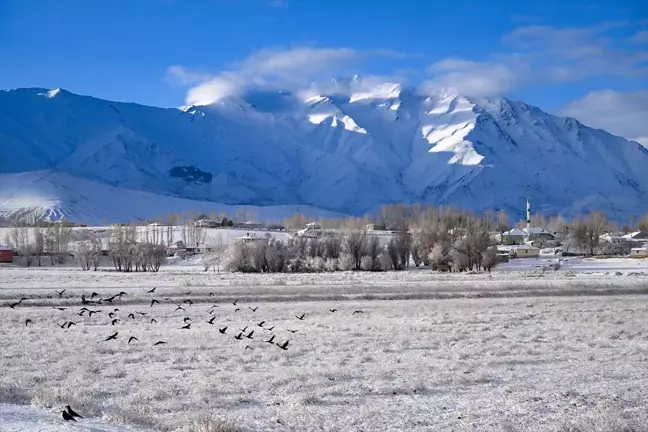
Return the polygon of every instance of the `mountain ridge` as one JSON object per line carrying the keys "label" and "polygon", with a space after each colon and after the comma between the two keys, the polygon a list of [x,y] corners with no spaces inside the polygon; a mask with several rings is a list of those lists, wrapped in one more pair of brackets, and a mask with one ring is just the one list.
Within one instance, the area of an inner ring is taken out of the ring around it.
{"label": "mountain ridge", "polygon": [[[387,83],[355,93],[335,92],[323,95],[257,91],[208,104],[173,108],[160,108],[77,95],[63,89],[19,89],[0,92],[0,175],[43,171],[58,172],[108,186],[171,197],[232,205],[303,205],[340,213],[357,214],[376,211],[380,205],[395,202],[449,204],[477,211],[502,209],[517,217],[523,213],[524,200],[529,197],[539,212],[570,216],[599,208],[618,218],[648,210],[648,151],[639,144],[584,125],[574,119],[551,115],[533,106],[506,98],[476,99],[441,91],[424,96],[399,83]],[[0,212],[4,192],[0,187]]]}

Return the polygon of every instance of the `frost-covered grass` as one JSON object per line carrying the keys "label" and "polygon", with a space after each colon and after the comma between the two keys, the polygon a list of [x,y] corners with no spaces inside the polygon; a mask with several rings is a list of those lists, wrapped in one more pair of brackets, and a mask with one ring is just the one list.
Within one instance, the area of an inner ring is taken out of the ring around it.
{"label": "frost-covered grass", "polygon": [[[429,272],[309,275],[237,275],[167,271],[156,274],[91,273],[72,270],[0,270],[0,275],[0,402],[31,404],[54,410],[69,403],[88,417],[156,431],[307,430],[346,431],[644,431],[648,420],[648,295],[621,295],[625,286],[645,290],[645,277],[533,277],[510,273],[486,277],[431,276]],[[101,298],[123,290],[129,294],[112,305],[87,306],[102,311],[91,318],[78,316],[80,294],[97,292]],[[255,329],[253,339],[234,340],[235,328]],[[287,352],[263,341],[273,333],[277,342],[291,339]],[[121,322],[112,327],[108,313],[116,308]],[[173,311],[185,298],[195,302],[184,311]],[[13,310],[5,306],[23,295],[28,298]],[[184,316],[193,318],[191,330],[180,329]],[[78,324],[64,331],[55,324],[72,320]],[[262,320],[275,330],[266,332],[256,324]],[[118,330],[118,340],[105,342],[104,338]],[[549,295],[563,286],[568,295]],[[431,299],[426,293],[452,293]],[[161,304],[149,307],[150,298],[160,299]],[[217,329],[228,325],[228,335],[221,335]],[[52,308],[53,304],[68,306],[63,312]],[[126,343],[129,336],[136,336],[140,342]],[[68,288],[61,298],[53,290]],[[527,293],[533,283],[538,296]],[[167,345],[152,346],[157,340],[167,341]],[[419,300],[403,300],[413,293]],[[307,313],[303,322],[294,316]],[[236,307],[228,301],[240,297]],[[214,326],[205,321],[215,315]],[[144,291],[157,286],[153,295]],[[28,317],[34,325],[24,326]],[[376,300],[380,296],[396,300]]]}

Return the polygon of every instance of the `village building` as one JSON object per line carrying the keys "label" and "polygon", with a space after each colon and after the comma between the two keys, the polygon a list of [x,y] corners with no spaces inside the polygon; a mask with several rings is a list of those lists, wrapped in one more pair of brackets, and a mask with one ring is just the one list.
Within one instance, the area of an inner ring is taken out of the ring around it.
{"label": "village building", "polygon": [[9,247],[5,245],[0,244],[0,263],[12,263],[13,261],[13,250]]}

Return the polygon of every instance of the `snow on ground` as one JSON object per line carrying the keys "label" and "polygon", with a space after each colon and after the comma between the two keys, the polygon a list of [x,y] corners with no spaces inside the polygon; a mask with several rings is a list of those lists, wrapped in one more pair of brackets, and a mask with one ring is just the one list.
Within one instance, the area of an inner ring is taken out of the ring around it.
{"label": "snow on ground", "polygon": [[[191,421],[227,422],[250,431],[459,431],[555,431],[574,421],[581,425],[605,424],[596,431],[615,431],[632,424],[637,432],[648,423],[648,294],[647,276],[631,272],[620,278],[612,273],[563,272],[512,271],[483,275],[436,275],[424,270],[383,274],[341,273],[318,275],[235,275],[165,267],[159,274],[121,274],[114,272],[84,272],[74,269],[25,269],[0,267],[0,341],[0,402],[40,406],[36,417],[46,419],[68,403],[80,411],[94,430],[113,430],[101,424],[126,424],[144,431],[198,431]],[[105,298],[124,291],[123,299],[86,307],[100,311],[92,317],[79,315],[81,294]],[[22,431],[39,429],[17,428],[23,408],[0,408],[0,424]],[[280,343],[290,340],[287,351],[266,342],[272,333]],[[63,421],[52,415],[52,430],[65,430]],[[253,337],[234,338],[245,326]],[[64,330],[56,326],[67,320],[77,324]],[[185,317],[191,317],[191,328],[182,330]],[[27,298],[13,309],[5,307],[23,297]],[[110,311],[121,320],[111,326]],[[104,341],[112,333],[119,332],[116,340]],[[217,330],[228,326],[225,336]],[[66,288],[61,297],[54,291]]]}
{"label": "snow on ground", "polygon": [[133,428],[121,427],[83,419],[78,419],[78,423],[66,422],[62,421],[61,415],[61,411],[53,412],[40,408],[29,406],[0,403],[0,430],[3,432],[66,432],[70,431],[99,432],[135,432]]}

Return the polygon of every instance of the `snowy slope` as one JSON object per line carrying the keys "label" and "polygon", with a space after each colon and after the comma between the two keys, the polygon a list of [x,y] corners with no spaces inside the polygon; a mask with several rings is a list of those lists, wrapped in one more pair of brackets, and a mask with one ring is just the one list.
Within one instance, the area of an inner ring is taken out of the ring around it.
{"label": "snowy slope", "polygon": [[456,205],[476,210],[502,209],[520,217],[527,197],[531,199],[537,211],[570,215],[601,208],[619,219],[648,210],[648,151],[636,143],[585,126],[572,119],[553,116],[531,106],[503,98],[476,100],[445,92],[423,95],[397,83],[386,83],[361,93],[298,96],[287,92],[275,93],[254,92],[207,105],[168,109],[107,101],[58,90],[24,89],[0,92],[0,173],[48,172],[46,181],[38,180],[40,174],[30,174],[29,186],[18,190],[6,176],[0,186],[0,205],[19,206],[20,200],[40,196],[42,203],[59,202],[58,209],[65,213],[77,212],[90,219],[118,219],[124,215],[107,205],[78,204],[80,195],[89,195],[88,188],[123,191],[122,207],[142,206],[140,196],[154,196],[158,206],[150,210],[168,212],[167,205],[185,205],[178,198],[213,203],[268,206],[301,204],[334,211],[359,214],[376,210],[384,202],[425,202]]}

